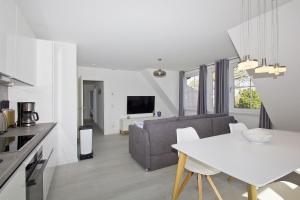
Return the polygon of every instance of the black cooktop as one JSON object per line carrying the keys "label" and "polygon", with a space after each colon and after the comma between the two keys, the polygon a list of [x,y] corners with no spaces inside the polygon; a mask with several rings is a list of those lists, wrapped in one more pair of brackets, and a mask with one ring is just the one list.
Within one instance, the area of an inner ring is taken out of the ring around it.
{"label": "black cooktop", "polygon": [[19,150],[29,141],[35,136],[33,135],[25,135],[21,136],[1,136],[0,139],[0,153],[3,152],[15,152]]}

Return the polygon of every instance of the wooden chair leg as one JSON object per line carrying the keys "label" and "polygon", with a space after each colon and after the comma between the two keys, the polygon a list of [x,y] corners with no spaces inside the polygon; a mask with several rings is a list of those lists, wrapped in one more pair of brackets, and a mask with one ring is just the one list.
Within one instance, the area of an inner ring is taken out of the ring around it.
{"label": "wooden chair leg", "polygon": [[257,200],[257,192],[256,187],[252,185],[248,185],[248,200]]}
{"label": "wooden chair leg", "polygon": [[215,193],[219,200],[223,200],[220,194],[212,180],[210,176],[207,176],[207,179],[209,183],[213,189]]}
{"label": "wooden chair leg", "polygon": [[199,200],[203,200],[203,195],[202,182],[202,178],[201,174],[199,174],[197,175],[198,179],[198,198]]}
{"label": "wooden chair leg", "polygon": [[188,173],[185,178],[179,189],[177,195],[177,199],[181,193],[189,181],[191,177],[193,174],[193,172],[188,172]]}
{"label": "wooden chair leg", "polygon": [[180,185],[180,181],[183,173],[184,172],[185,162],[186,164],[187,155],[184,154],[180,152],[179,154],[179,158],[177,167],[175,179],[172,195],[172,200],[176,200],[178,196],[177,194],[178,194],[179,189]]}

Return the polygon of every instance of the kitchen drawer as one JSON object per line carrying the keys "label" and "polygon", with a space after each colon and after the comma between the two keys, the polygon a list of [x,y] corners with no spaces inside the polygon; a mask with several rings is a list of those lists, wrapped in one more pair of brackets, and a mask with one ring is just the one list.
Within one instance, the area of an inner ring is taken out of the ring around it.
{"label": "kitchen drawer", "polygon": [[5,184],[1,189],[0,192],[0,199],[3,200],[26,200],[26,186],[25,169],[25,165],[24,163],[19,166],[19,167]]}

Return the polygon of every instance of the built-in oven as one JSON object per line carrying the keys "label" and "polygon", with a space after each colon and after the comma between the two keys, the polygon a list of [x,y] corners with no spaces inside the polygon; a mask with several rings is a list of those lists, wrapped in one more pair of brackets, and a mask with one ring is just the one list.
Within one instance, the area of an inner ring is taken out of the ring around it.
{"label": "built-in oven", "polygon": [[48,161],[47,159],[43,159],[43,153],[42,146],[34,156],[30,162],[26,167],[26,200],[43,200],[43,173]]}

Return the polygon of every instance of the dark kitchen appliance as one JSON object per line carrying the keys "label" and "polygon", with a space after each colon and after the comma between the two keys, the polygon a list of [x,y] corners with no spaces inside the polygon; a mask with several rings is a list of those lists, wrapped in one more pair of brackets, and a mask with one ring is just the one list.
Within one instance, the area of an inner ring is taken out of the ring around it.
{"label": "dark kitchen appliance", "polygon": [[3,109],[8,109],[9,107],[9,101],[8,100],[4,100],[0,102],[0,107],[1,111]]}
{"label": "dark kitchen appliance", "polygon": [[24,126],[26,127],[30,126],[34,126],[39,119],[39,116],[37,112],[35,112],[35,103],[33,102],[18,102],[18,118],[17,125],[20,126]]}
{"label": "dark kitchen appliance", "polygon": [[41,147],[36,153],[30,162],[26,167],[26,200],[43,200],[43,173],[48,161],[43,159],[43,151]]}
{"label": "dark kitchen appliance", "polygon": [[33,135],[23,135],[21,136],[0,136],[0,153],[5,152],[15,152],[19,150],[29,141],[35,136]]}

